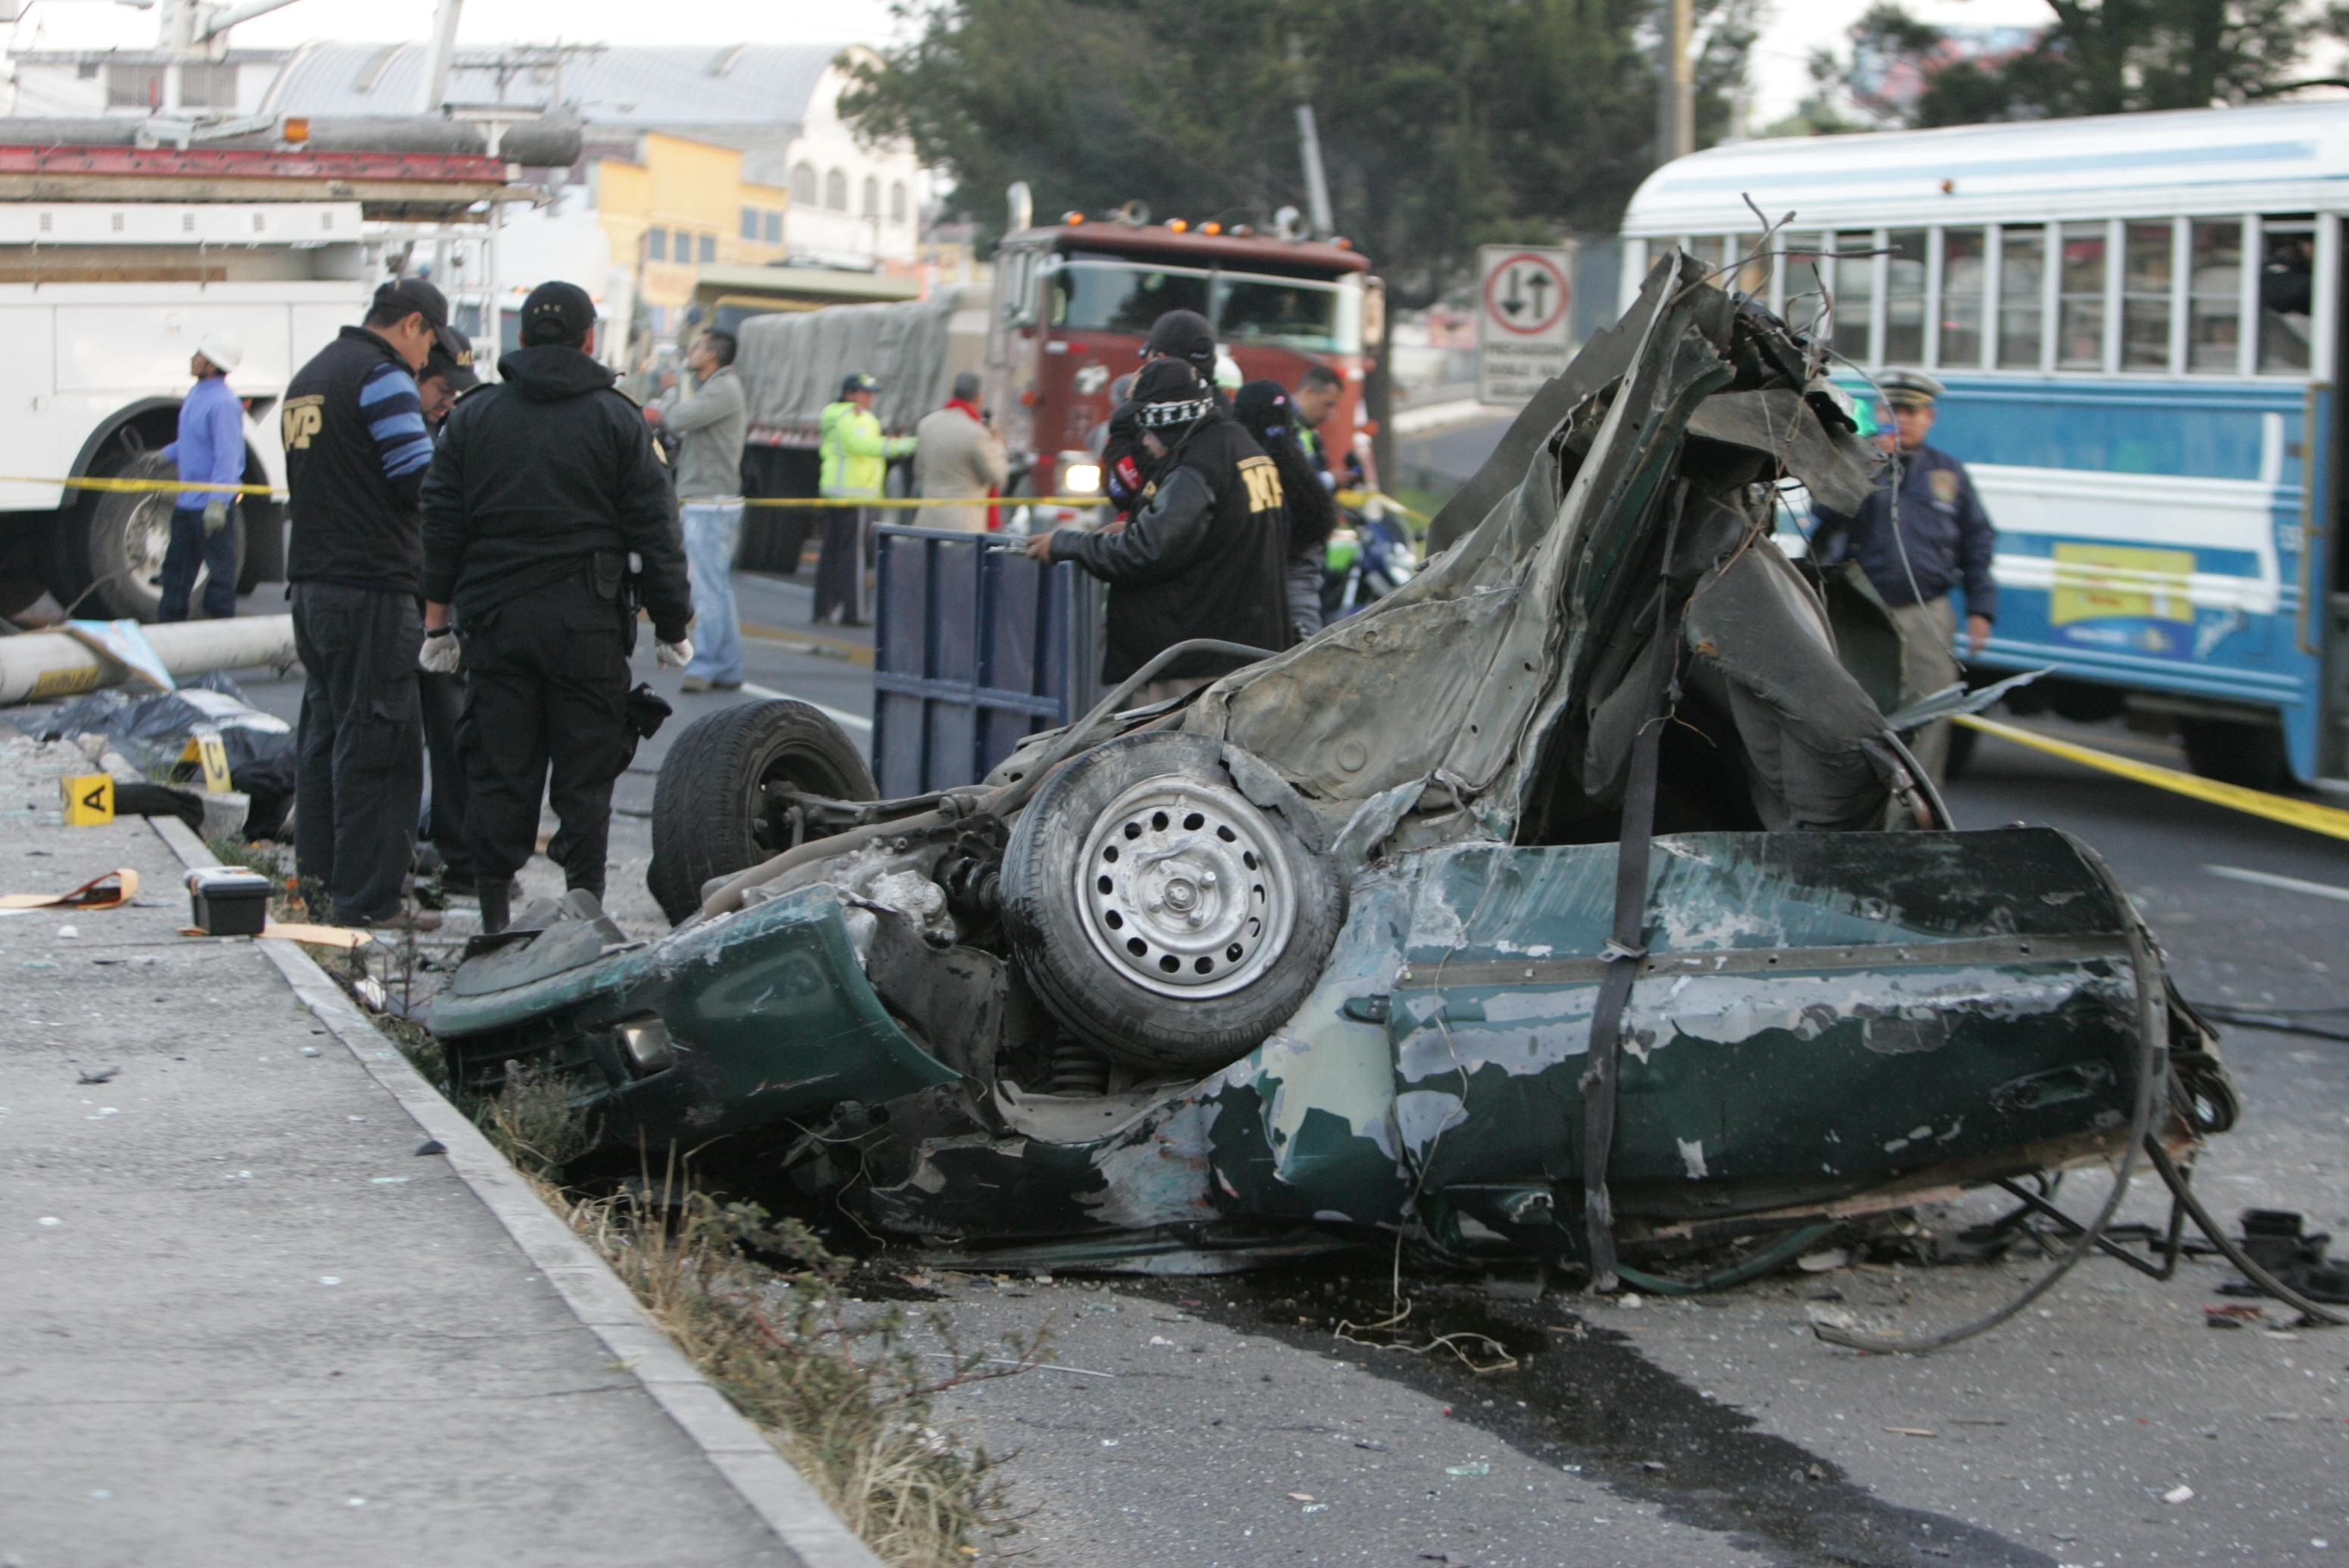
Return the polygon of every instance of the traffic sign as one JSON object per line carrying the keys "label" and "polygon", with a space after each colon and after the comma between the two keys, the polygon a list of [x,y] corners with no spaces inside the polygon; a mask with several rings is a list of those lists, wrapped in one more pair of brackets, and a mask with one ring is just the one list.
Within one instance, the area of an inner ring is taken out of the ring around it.
{"label": "traffic sign", "polygon": [[1571,356],[1572,248],[1486,246],[1480,248],[1479,343],[1480,350],[1479,401],[1498,404],[1523,404],[1549,378],[1562,372]]}

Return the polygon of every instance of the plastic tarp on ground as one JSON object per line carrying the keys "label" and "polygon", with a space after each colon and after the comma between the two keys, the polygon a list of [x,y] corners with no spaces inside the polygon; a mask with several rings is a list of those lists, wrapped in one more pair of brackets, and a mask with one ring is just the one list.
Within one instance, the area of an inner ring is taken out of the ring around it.
{"label": "plastic tarp on ground", "polygon": [[874,409],[886,430],[901,434],[947,400],[957,364],[948,346],[953,318],[976,284],[943,288],[927,300],[864,305],[836,305],[802,313],[779,312],[752,317],[740,326],[738,361],[752,429],[814,433],[823,407],[838,398],[843,377],[855,371],[873,375],[880,384]]}

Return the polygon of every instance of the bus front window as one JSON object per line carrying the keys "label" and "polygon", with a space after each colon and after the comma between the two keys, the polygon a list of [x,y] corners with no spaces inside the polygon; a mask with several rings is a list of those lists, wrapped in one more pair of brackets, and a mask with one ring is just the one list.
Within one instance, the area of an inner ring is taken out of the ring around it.
{"label": "bus front window", "polygon": [[2044,322],[2045,232],[2044,227],[2005,227],[2001,233],[1998,364],[2001,368],[2034,369],[2040,368]]}
{"label": "bus front window", "polygon": [[1216,306],[1213,315],[1219,338],[1228,342],[1264,342],[1315,353],[1360,353],[1361,346],[1360,291],[1330,284],[1310,281],[1221,274],[1216,280]]}
{"label": "bus front window", "polygon": [[2103,222],[2062,224],[2057,358],[2058,369],[2094,370],[2103,369],[2106,318],[2106,227]]}
{"label": "bus front window", "polygon": [[1146,335],[1160,316],[1169,311],[1185,309],[1208,314],[1208,279],[1206,273],[1101,262],[1080,261],[1065,263],[1051,273],[1050,298],[1050,326],[1073,331],[1100,331]]}
{"label": "bus front window", "polygon": [[2259,284],[2260,328],[2258,370],[2262,373],[2303,371],[2309,368],[2314,233],[2313,222],[2305,217],[2264,220],[2261,225],[2262,263]]}

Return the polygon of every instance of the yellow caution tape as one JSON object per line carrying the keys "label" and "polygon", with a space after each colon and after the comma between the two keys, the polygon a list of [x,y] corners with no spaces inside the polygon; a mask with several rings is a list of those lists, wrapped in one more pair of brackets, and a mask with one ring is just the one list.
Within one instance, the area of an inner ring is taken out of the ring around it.
{"label": "yellow caution tape", "polygon": [[2146,784],[2327,836],[2349,840],[2349,810],[2211,780],[2169,768],[2133,760],[1977,716],[1958,715],[1954,720],[1978,731]]}
{"label": "yellow caution tape", "polygon": [[748,497],[744,504],[754,507],[913,509],[934,507],[1008,507],[1025,506],[1092,507],[1108,504],[1101,495],[1082,496],[943,498],[835,497]]}
{"label": "yellow caution tape", "polygon": [[150,480],[97,477],[49,478],[0,475],[0,482],[62,487],[66,489],[112,492],[153,493],[196,491],[265,496],[284,496],[286,492],[266,485],[170,480]]}

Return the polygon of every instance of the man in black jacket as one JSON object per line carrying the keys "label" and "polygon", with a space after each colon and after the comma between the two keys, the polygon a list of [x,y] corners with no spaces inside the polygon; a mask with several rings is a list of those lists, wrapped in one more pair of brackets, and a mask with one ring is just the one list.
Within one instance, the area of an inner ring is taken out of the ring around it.
{"label": "man in black jacket", "polygon": [[[614,374],[590,356],[595,315],[590,296],[571,284],[549,283],[532,292],[521,312],[522,348],[500,359],[502,380],[462,399],[450,416],[424,486],[425,668],[457,668],[460,626],[468,692],[460,733],[470,789],[466,829],[487,933],[505,926],[510,883],[535,846],[542,791],[548,793],[562,825],[547,849],[572,889],[604,894],[612,785],[636,751],[628,704],[637,597],[651,615],[662,665],[685,665],[691,610],[675,496],[638,408],[616,388]],[[631,589],[629,554],[640,563]]]}
{"label": "man in black jacket", "polygon": [[415,378],[449,319],[445,299],[429,283],[401,279],[380,287],[362,326],[348,326],[295,376],[281,409],[292,515],[287,573],[297,651],[305,674],[296,779],[296,864],[316,918],[347,925],[431,928],[439,917],[402,909],[422,789],[422,743],[417,675],[421,551],[416,498],[432,450]]}
{"label": "man in black jacket", "polygon": [[[1278,470],[1255,440],[1219,407],[1211,387],[1185,357],[1162,357],[1149,362],[1136,379],[1133,398],[1145,445],[1156,461],[1154,496],[1123,528],[1092,531],[1061,530],[1030,539],[1027,552],[1037,561],[1071,561],[1111,585],[1106,610],[1105,683],[1121,682],[1172,645],[1193,638],[1216,638],[1273,652],[1289,643],[1284,586],[1287,522]],[[1192,654],[1177,660],[1142,689],[1142,700],[1164,700],[1185,694],[1249,661],[1233,655]]]}

